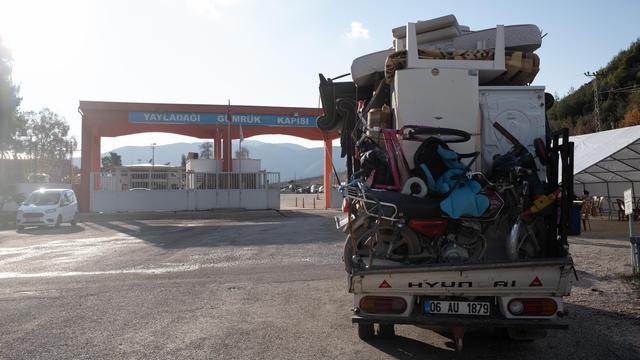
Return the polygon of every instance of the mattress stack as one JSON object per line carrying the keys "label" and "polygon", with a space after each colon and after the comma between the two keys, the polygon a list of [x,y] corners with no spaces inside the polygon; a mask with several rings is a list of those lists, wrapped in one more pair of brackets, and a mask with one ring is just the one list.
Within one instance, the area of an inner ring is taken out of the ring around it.
{"label": "mattress stack", "polygon": [[[466,26],[460,25],[454,15],[445,16],[416,23],[416,38],[419,49],[430,53],[439,52],[443,54],[455,54],[488,51],[494,52],[496,40],[496,28],[491,28],[478,31],[472,31]],[[525,85],[531,82],[537,73],[540,59],[533,52],[541,46],[542,37],[540,30],[536,25],[525,24],[504,26],[505,42],[505,48],[507,55],[507,74],[480,74],[481,85]],[[352,78],[358,86],[373,85],[379,74],[385,71],[385,62],[390,55],[395,54],[394,57],[399,57],[396,53],[406,50],[406,25],[392,29],[394,48],[365,55],[354,60],[351,69]]]}

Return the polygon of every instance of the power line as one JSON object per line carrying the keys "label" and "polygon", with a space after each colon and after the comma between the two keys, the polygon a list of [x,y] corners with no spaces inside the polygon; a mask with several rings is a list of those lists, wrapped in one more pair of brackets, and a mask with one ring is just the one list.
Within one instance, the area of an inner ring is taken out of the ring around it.
{"label": "power line", "polygon": [[635,84],[633,85],[615,89],[603,90],[605,91],[600,91],[600,93],[608,93],[627,92],[632,92],[636,91],[640,89],[640,85]]}

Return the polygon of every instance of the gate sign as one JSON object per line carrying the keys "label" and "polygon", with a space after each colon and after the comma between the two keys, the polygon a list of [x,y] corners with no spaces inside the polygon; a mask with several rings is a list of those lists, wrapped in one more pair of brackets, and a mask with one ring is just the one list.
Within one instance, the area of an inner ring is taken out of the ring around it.
{"label": "gate sign", "polygon": [[[198,113],[168,112],[128,112],[128,119],[129,123],[168,124],[227,124],[227,113]],[[298,116],[276,115],[252,114],[231,114],[231,125],[264,126],[303,127],[316,127],[316,116]]]}
{"label": "gate sign", "polygon": [[629,215],[633,214],[633,193],[632,188],[630,188],[624,191],[624,199],[625,215]]}

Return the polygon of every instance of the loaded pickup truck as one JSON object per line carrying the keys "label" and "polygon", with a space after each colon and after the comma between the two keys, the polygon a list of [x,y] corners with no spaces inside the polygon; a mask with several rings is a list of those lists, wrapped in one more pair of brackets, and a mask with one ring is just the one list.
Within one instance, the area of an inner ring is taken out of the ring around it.
{"label": "loaded pickup truck", "polygon": [[456,349],[461,351],[466,330],[499,328],[518,341],[545,337],[547,329],[568,329],[563,298],[570,294],[572,283],[577,278],[567,240],[570,206],[573,199],[573,148],[566,129],[551,132],[545,116],[554,99],[540,86],[530,86],[538,71],[539,58],[532,52],[541,45],[540,31],[535,25],[502,26],[475,32],[457,23],[457,19],[451,15],[393,29],[394,48],[360,57],[352,62],[351,81],[335,81],[320,74],[320,91],[324,114],[318,120],[319,129],[338,131],[349,178],[341,184],[343,216],[336,217],[336,227],[347,234],[343,257],[348,278],[348,291],[354,295],[352,322],[356,324],[360,339],[394,336],[394,325],[412,325],[451,332]]}

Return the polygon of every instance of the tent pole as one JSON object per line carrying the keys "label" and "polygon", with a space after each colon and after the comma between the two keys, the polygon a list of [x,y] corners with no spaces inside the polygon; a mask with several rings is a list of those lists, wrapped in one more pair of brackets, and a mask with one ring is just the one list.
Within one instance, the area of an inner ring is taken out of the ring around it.
{"label": "tent pole", "polygon": [[611,200],[610,193],[610,189],[609,184],[610,183],[606,182],[607,191],[607,195],[609,210],[609,220],[611,220],[612,212]]}

